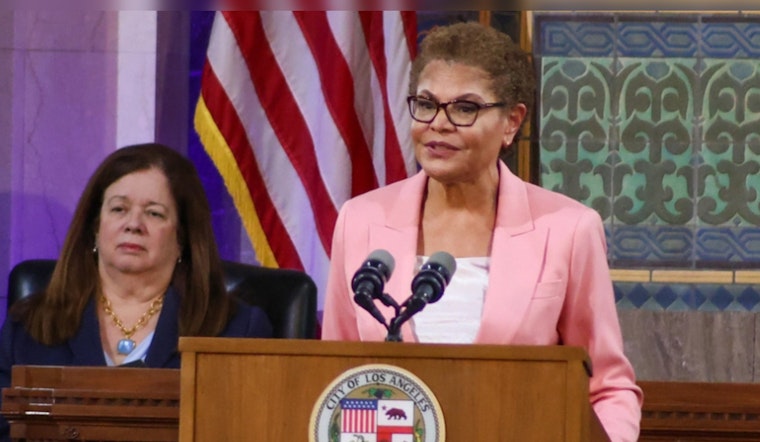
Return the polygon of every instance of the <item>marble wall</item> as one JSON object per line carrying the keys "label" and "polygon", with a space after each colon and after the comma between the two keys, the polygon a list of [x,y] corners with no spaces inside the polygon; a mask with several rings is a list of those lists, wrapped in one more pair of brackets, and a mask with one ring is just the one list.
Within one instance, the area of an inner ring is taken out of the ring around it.
{"label": "marble wall", "polygon": [[760,339],[758,335],[760,316],[756,313],[737,311],[711,312],[687,311],[676,312],[645,310],[621,310],[619,314],[625,345],[625,351],[632,363],[638,379],[643,380],[713,382],[738,382],[745,383],[760,382],[760,375],[757,371],[760,363]]}

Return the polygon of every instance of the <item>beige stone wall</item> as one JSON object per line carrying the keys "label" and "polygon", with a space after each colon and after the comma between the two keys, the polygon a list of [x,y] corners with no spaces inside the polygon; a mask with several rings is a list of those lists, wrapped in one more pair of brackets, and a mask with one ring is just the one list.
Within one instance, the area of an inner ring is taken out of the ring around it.
{"label": "beige stone wall", "polygon": [[758,336],[759,314],[750,312],[710,312],[688,311],[679,312],[640,310],[621,310],[619,313],[626,353],[633,364],[638,380],[649,380],[719,382],[760,382],[756,368],[759,362],[760,346]]}

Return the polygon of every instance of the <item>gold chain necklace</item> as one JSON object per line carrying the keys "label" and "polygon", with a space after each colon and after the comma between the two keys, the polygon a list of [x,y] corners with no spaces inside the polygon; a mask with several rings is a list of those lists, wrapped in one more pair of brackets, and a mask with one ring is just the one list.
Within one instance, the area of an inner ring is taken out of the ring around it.
{"label": "gold chain necklace", "polygon": [[133,351],[136,345],[135,341],[131,339],[132,335],[146,324],[148,320],[160,310],[163,303],[163,295],[160,296],[151,303],[148,309],[131,328],[127,329],[120,318],[114,313],[110,301],[101,293],[101,298],[105,313],[110,316],[114,324],[117,326],[124,336],[117,344],[117,352],[123,355],[127,355]]}

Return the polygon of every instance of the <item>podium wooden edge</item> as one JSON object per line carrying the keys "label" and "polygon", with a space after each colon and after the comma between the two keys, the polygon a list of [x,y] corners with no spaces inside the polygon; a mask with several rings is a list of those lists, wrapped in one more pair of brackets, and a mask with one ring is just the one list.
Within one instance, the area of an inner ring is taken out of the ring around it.
{"label": "podium wooden edge", "polygon": [[195,427],[195,415],[193,407],[190,407],[185,404],[196,404],[195,376],[196,370],[196,352],[188,351],[182,353],[182,361],[180,371],[180,393],[179,434],[179,441],[192,440],[192,434],[186,434]]}
{"label": "podium wooden edge", "polygon": [[372,356],[382,357],[398,356],[394,345],[413,345],[420,349],[417,354],[422,354],[426,357],[448,359],[464,358],[469,359],[494,359],[494,354],[499,354],[501,359],[558,361],[562,360],[579,361],[585,369],[587,376],[591,377],[592,371],[590,359],[583,348],[570,346],[538,346],[522,345],[510,346],[491,344],[423,344],[351,341],[340,341],[296,339],[230,338],[208,337],[179,337],[179,351],[183,353],[183,365],[185,361],[184,354],[189,353],[218,353],[220,348],[224,348],[223,352],[227,354],[248,354],[253,348],[257,354],[330,355]]}

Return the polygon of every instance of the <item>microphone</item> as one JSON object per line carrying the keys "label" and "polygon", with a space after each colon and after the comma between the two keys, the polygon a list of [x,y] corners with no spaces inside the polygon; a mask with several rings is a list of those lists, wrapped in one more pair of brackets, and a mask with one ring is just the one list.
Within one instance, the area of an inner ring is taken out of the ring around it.
{"label": "microphone", "polygon": [[385,284],[392,274],[395,264],[393,257],[385,250],[379,249],[372,252],[356,272],[352,280],[352,289],[354,292],[354,301],[360,306],[370,313],[374,318],[384,325],[386,325],[386,320],[374,303],[374,299],[380,299],[384,304],[388,305],[387,297],[383,292]]}
{"label": "microphone", "polygon": [[419,271],[412,281],[412,296],[402,304],[403,311],[391,320],[386,341],[400,341],[400,328],[402,324],[424,308],[427,304],[437,302],[442,296],[456,269],[456,262],[453,256],[446,252],[440,251],[431,255],[427,262],[423,264]]}
{"label": "microphone", "polygon": [[442,296],[456,269],[456,262],[452,255],[444,251],[440,251],[433,254],[421,268],[417,275],[413,278],[411,286],[412,290],[412,295],[404,304],[405,308],[405,312],[409,312],[407,317],[410,317],[424,308],[427,304],[437,302]]}

